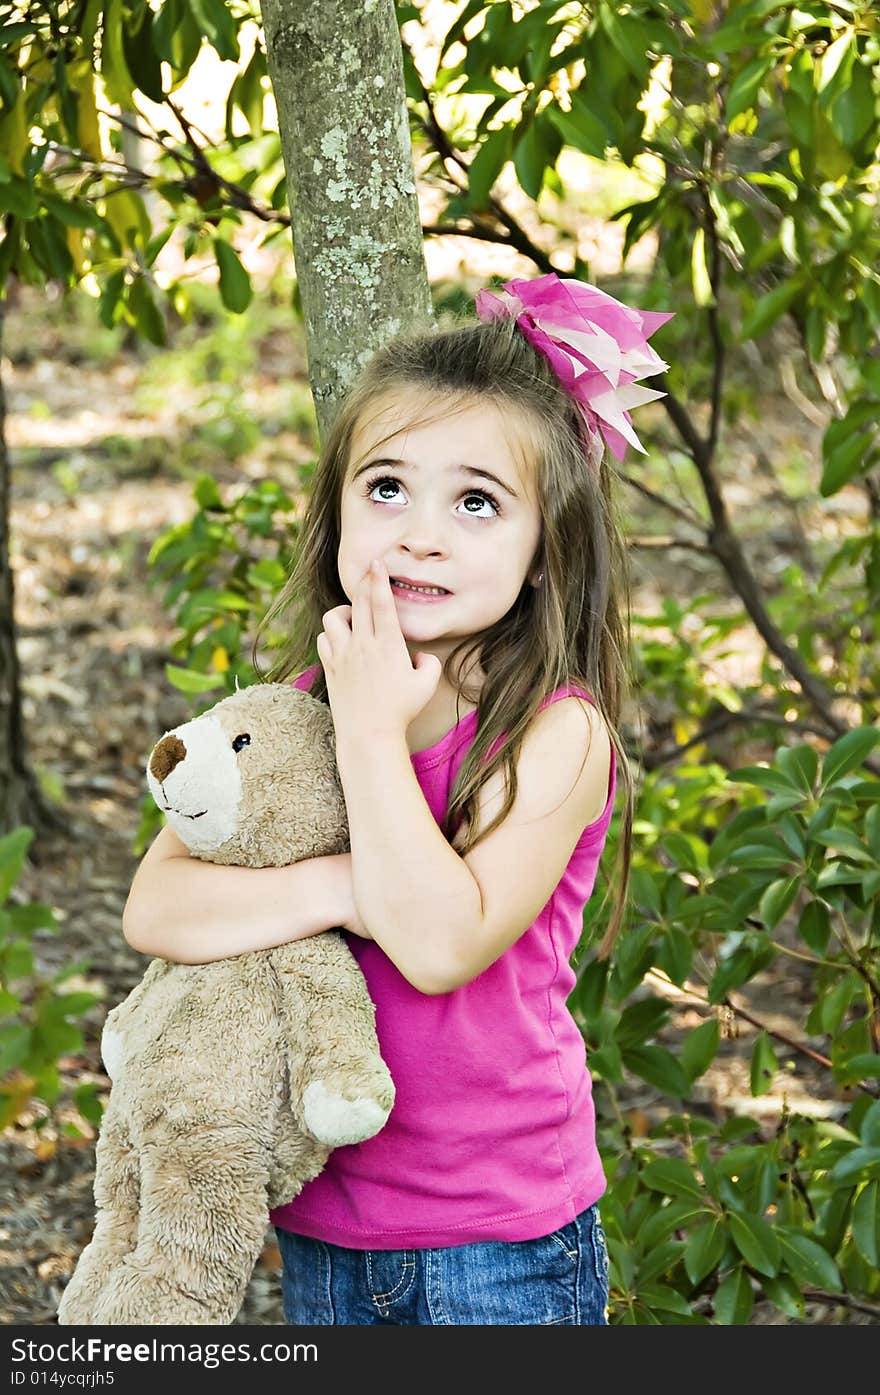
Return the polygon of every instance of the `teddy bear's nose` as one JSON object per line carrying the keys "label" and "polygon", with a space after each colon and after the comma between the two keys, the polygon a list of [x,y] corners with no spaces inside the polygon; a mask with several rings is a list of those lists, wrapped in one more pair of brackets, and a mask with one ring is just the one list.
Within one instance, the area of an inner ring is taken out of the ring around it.
{"label": "teddy bear's nose", "polygon": [[177,736],[167,735],[158,742],[153,751],[150,762],[150,772],[159,783],[163,782],[187,754],[185,745]]}

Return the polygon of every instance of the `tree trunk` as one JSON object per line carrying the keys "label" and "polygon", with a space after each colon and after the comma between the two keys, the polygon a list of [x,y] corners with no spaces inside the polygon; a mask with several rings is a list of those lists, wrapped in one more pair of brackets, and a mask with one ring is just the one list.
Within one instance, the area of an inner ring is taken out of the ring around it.
{"label": "tree trunk", "polygon": [[397,332],[430,326],[432,316],[405,98],[402,51],[393,0],[369,0],[354,8],[348,0],[262,0],[268,66],[274,90],[289,190],[296,268],[305,322],[310,379],[321,438],[325,438],[344,395],[373,351]]}
{"label": "tree trunk", "polygon": [[[21,703],[20,674],[16,644],[14,616],[14,589],[10,558],[9,530],[10,510],[10,465],[5,436],[5,397],[0,376],[0,835],[25,822],[40,830],[55,821],[40,794],[36,780],[27,762]],[[0,300],[0,346],[2,342],[4,304]]]}

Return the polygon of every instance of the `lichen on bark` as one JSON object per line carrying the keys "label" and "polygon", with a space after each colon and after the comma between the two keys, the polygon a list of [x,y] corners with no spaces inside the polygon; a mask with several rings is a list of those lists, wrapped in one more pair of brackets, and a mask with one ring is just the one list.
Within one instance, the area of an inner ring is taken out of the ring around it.
{"label": "lichen on bark", "polygon": [[401,46],[393,0],[366,0],[360,7],[349,0],[262,0],[269,72],[275,93],[290,200],[296,268],[304,316],[310,379],[321,437],[325,437],[342,399],[371,353],[396,332],[431,325],[432,317],[406,107]]}

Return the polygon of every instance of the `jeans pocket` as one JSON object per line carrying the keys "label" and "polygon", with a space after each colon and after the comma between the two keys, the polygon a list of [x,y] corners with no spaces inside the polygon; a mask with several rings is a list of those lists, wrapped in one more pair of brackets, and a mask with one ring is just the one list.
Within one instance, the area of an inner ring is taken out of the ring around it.
{"label": "jeans pocket", "polygon": [[549,1234],[545,1239],[550,1243],[559,1247],[573,1264],[577,1264],[579,1253],[579,1231],[577,1218],[575,1220]]}

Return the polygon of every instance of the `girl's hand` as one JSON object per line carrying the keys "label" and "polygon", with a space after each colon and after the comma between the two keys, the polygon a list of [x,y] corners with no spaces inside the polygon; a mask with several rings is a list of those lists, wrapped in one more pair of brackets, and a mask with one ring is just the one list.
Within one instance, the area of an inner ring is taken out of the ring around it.
{"label": "girl's hand", "polygon": [[420,652],[411,660],[399,621],[388,574],[381,562],[374,562],[354,594],[352,606],[341,605],[323,614],[324,631],[317,638],[317,649],[326,677],[328,695],[338,740],[355,732],[360,739],[386,734],[402,735],[436,692],[443,668],[437,656]]}

